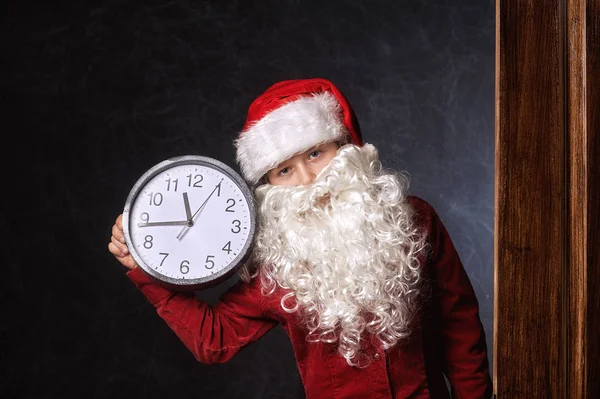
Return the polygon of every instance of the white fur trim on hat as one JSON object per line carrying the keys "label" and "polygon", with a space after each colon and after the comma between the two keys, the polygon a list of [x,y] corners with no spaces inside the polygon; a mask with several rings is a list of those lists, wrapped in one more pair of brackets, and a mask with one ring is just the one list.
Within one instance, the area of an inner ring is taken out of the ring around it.
{"label": "white fur trim on hat", "polygon": [[284,161],[299,153],[306,151],[315,146],[344,138],[348,133],[341,116],[341,107],[333,94],[326,92],[301,98],[286,104],[269,113],[245,130],[235,142],[237,149],[237,160],[245,179],[252,184],[256,184],[264,174]]}

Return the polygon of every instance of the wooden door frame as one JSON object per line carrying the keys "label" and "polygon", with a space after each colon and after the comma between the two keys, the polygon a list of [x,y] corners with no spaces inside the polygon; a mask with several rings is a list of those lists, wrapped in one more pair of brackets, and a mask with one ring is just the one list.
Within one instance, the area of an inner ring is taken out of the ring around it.
{"label": "wooden door frame", "polygon": [[600,398],[600,301],[593,295],[600,291],[600,113],[600,0],[496,0],[496,141],[494,285],[495,290],[493,363],[495,395],[499,398]]}

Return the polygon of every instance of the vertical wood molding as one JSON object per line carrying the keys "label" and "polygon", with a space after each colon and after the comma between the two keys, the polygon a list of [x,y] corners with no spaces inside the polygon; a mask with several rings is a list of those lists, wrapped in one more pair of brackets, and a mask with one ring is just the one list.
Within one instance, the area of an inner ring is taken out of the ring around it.
{"label": "vertical wood molding", "polygon": [[567,0],[567,7],[567,78],[568,102],[567,113],[569,171],[569,248],[567,282],[569,291],[567,332],[568,370],[568,390],[573,398],[585,398],[587,382],[586,363],[586,349],[588,340],[586,319],[588,293],[587,280],[587,259],[588,243],[586,239],[588,221],[587,217],[588,183],[586,176],[587,165],[586,74],[586,0]]}
{"label": "vertical wood molding", "polygon": [[600,144],[598,133],[600,126],[600,0],[567,0],[568,94],[569,188],[569,249],[570,253],[568,266],[569,310],[567,343],[569,352],[568,361],[568,395],[573,398],[600,398],[600,302],[597,295],[600,290]]}
{"label": "vertical wood molding", "polygon": [[566,162],[564,60],[564,37],[565,7],[561,0],[530,1],[498,0],[497,14],[496,171],[495,265],[495,317],[494,370],[495,390],[498,398],[563,398],[565,391],[564,376],[565,356],[563,310],[565,294],[566,226],[567,178],[564,167]]}
{"label": "vertical wood molding", "polygon": [[566,398],[583,399],[600,397],[600,287],[600,74],[600,0],[496,0],[496,183],[495,254],[494,387],[497,398]]}
{"label": "vertical wood molding", "polygon": [[586,398],[600,398],[600,300],[598,296],[600,292],[600,0],[587,0],[586,5],[586,99],[586,118],[587,126],[585,142],[587,168],[586,172],[587,194],[586,259],[586,266],[587,276],[586,283],[588,295],[586,299],[587,306],[586,317],[588,339],[586,345],[585,371],[587,375],[586,384]]}

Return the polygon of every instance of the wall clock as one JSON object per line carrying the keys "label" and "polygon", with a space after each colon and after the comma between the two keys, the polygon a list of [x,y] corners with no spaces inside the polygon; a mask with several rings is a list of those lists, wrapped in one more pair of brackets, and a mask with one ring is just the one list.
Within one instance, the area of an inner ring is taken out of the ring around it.
{"label": "wall clock", "polygon": [[144,272],[158,282],[172,289],[188,291],[206,288],[215,285],[231,276],[247,259],[250,253],[256,225],[255,203],[251,190],[241,176],[226,164],[213,158],[196,155],[188,155],[168,159],[157,164],[146,171],[133,186],[126,201],[123,213],[123,232],[131,255]]}

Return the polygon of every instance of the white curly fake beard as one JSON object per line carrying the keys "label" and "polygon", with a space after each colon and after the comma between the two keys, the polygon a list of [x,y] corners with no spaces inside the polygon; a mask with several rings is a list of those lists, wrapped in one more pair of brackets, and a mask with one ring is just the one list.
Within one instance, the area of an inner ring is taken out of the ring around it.
{"label": "white curly fake beard", "polygon": [[337,155],[319,174],[311,185],[299,187],[263,185],[256,189],[259,216],[258,231],[253,252],[253,265],[259,265],[259,273],[265,294],[272,293],[278,286],[289,292],[281,300],[282,309],[289,312],[299,311],[310,341],[337,343],[337,349],[350,365],[362,367],[367,364],[361,348],[366,332],[377,338],[386,350],[410,334],[411,319],[415,311],[420,273],[417,255],[423,249],[424,239],[412,221],[412,209],[406,201],[407,180],[397,173],[383,173],[376,148],[368,143],[361,147],[349,144],[340,148]]}

